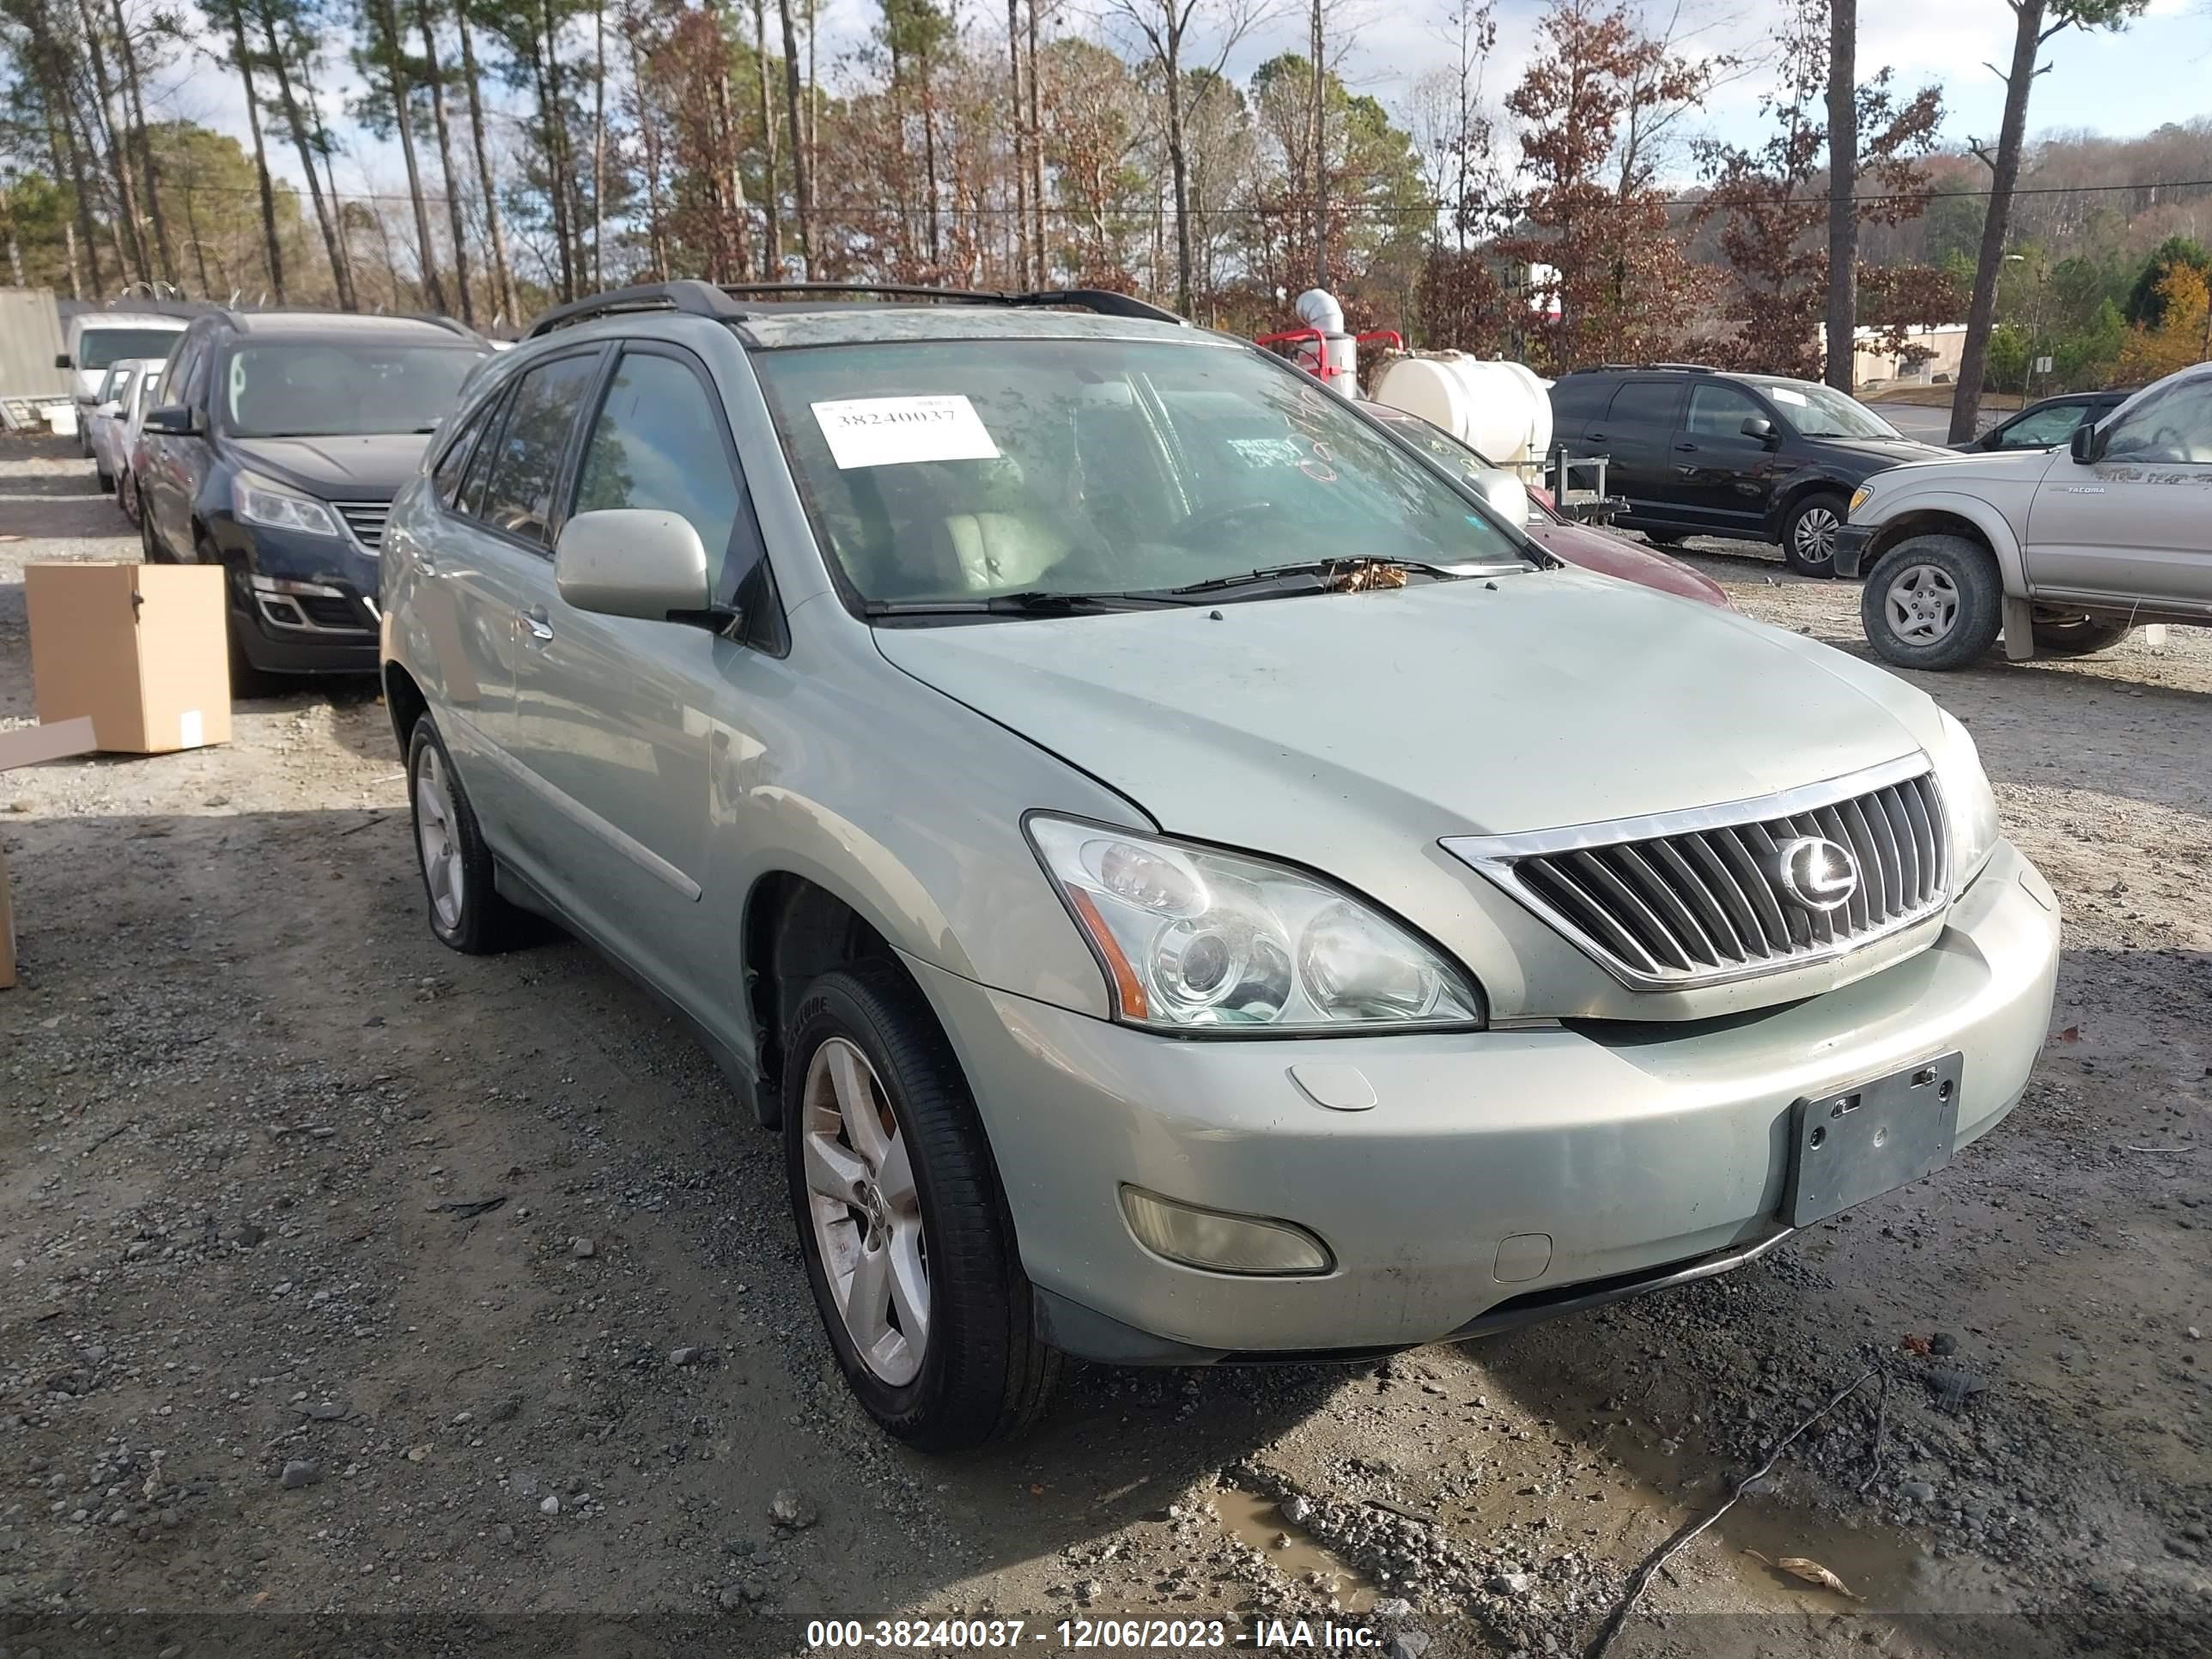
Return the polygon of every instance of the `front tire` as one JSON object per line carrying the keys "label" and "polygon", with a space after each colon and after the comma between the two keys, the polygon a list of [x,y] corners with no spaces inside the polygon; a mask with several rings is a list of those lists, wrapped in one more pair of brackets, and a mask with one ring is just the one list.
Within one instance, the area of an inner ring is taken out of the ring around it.
{"label": "front tire", "polygon": [[2129,623],[2095,618],[2083,614],[2045,613],[2039,606],[2032,628],[2036,654],[2061,658],[2076,658],[2106,650],[2122,642],[2135,630]]}
{"label": "front tire", "polygon": [[862,962],[823,975],[810,987],[794,1015],[785,1048],[783,1123],[787,1178],[809,1282],[841,1369],[860,1403],[886,1431],[923,1450],[968,1448],[1027,1426],[1045,1406],[1056,1381],[1059,1355],[1034,1334],[1030,1287],[1021,1271],[988,1148],[964,1076],[924,999],[895,966]]}
{"label": "front tire", "polygon": [[1929,534],[1907,538],[1884,555],[1864,580],[1862,594],[1862,621],[1868,640],[1885,659],[1901,667],[1940,672],[1968,666],[1986,654],[1996,641],[2002,626],[2003,592],[2001,574],[1987,548],[1961,535]]}
{"label": "front tire", "polygon": [[1781,545],[1785,565],[1799,574],[1820,579],[1833,576],[1836,538],[1847,516],[1848,503],[1841,495],[1816,490],[1797,500],[1787,511],[1782,526]]}
{"label": "front tire", "polygon": [[407,775],[418,864],[423,879],[431,931],[444,945],[465,955],[493,954],[520,940],[520,916],[495,890],[493,861],[451,757],[429,715],[418,718],[409,737]]}
{"label": "front tire", "polygon": [[116,489],[116,482],[113,475],[106,469],[96,467],[96,480],[100,492],[104,494],[113,494]]}

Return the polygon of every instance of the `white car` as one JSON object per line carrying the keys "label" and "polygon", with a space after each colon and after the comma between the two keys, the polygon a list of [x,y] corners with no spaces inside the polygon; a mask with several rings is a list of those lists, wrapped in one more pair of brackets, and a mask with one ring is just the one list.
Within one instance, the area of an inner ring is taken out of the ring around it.
{"label": "white car", "polygon": [[118,503],[134,524],[139,517],[137,465],[146,412],[158,404],[167,362],[164,360],[143,362],[131,396],[118,418],[112,470]]}
{"label": "white car", "polygon": [[76,406],[77,428],[83,453],[93,455],[88,418],[96,402],[106,370],[125,358],[154,359],[166,357],[191,320],[190,317],[117,311],[85,311],[68,319],[67,349],[56,357],[56,368],[74,371],[71,392]]}
{"label": "white car", "polygon": [[83,422],[84,444],[94,462],[99,483],[104,493],[116,489],[118,450],[141,379],[145,360],[126,357],[109,366],[96,392],[94,401]]}

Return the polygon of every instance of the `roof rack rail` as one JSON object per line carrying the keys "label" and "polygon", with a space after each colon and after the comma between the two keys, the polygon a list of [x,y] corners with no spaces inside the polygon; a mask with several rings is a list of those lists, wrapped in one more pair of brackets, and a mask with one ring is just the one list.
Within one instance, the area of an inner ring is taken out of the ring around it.
{"label": "roof rack rail", "polygon": [[1114,290],[1089,288],[1050,290],[1036,290],[1008,296],[1012,304],[1044,307],[1060,305],[1079,306],[1104,315],[1188,325],[1188,319],[1169,309]]}
{"label": "roof rack rail", "polygon": [[711,284],[692,278],[636,285],[602,292],[549,309],[533,319],[524,337],[534,339],[562,327],[605,315],[635,311],[667,310],[727,320],[743,314],[729,296]]}
{"label": "roof rack rail", "polygon": [[1612,372],[1676,372],[1719,374],[1728,372],[1712,365],[1684,362],[1605,362],[1583,366],[1565,371],[1568,375],[1589,373]]}
{"label": "roof rack rail", "polygon": [[835,294],[933,300],[954,303],[1026,307],[1075,307],[1112,316],[1182,324],[1187,320],[1173,312],[1120,292],[1092,288],[1018,291],[986,290],[903,284],[807,282],[723,284],[720,290],[726,295],[801,297]]}
{"label": "roof rack rail", "polygon": [[1186,320],[1171,311],[1116,291],[1085,288],[1011,292],[872,283],[772,282],[720,284],[687,279],[616,289],[550,309],[534,319],[524,337],[536,338],[562,327],[605,315],[638,311],[670,310],[727,321],[741,320],[747,313],[740,301],[749,295],[773,301],[833,295],[924,300],[956,304],[1036,307],[1074,307],[1111,316],[1184,325]]}

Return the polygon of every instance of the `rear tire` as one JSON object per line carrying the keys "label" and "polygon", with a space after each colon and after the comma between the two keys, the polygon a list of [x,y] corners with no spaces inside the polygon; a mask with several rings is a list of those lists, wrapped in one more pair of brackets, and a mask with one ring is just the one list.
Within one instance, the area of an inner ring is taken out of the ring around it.
{"label": "rear tire", "polygon": [[494,954],[523,940],[527,932],[524,916],[495,892],[494,864],[451,757],[429,715],[419,716],[409,736],[407,776],[419,872],[422,874],[431,931],[447,947],[469,955]]}
{"label": "rear tire", "polygon": [[921,992],[893,965],[863,961],[817,978],[795,1011],[785,1047],[782,1123],[788,1184],[808,1279],[840,1367],[863,1407],[890,1434],[925,1451],[969,1448],[1028,1426],[1050,1400],[1060,1356],[1035,1334],[1030,1287],[1022,1273],[987,1140],[959,1065]]}
{"label": "rear tire", "polygon": [[2037,654],[2061,658],[2076,658],[2106,650],[2123,642],[2134,630],[2132,624],[2079,615],[2047,617],[2039,614],[2033,622],[2033,635]]}
{"label": "rear tire", "polygon": [[1798,574],[1826,579],[1833,575],[1836,538],[1847,516],[1848,502],[1840,494],[1814,490],[1794,502],[1785,514],[1781,529],[1781,545],[1785,565]]}
{"label": "rear tire", "polygon": [[116,483],[113,475],[106,470],[96,467],[96,479],[100,490],[104,494],[112,494],[115,492]]}
{"label": "rear tire", "polygon": [[1885,553],[1863,583],[1861,606],[1863,625],[1868,640],[1885,659],[1900,667],[1932,672],[1955,670],[1978,662],[1994,646],[2002,627],[2003,592],[2002,577],[1988,549],[1966,537],[1947,534],[1929,534],[1908,538]]}

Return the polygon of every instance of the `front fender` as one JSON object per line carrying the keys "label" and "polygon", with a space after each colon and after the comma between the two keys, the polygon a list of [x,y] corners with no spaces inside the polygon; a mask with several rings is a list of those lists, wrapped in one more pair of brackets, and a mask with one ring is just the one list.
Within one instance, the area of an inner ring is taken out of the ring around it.
{"label": "front fender", "polygon": [[2009,521],[1994,504],[1977,496],[1956,491],[1932,490],[1901,492],[1895,499],[1881,501],[1881,518],[1870,523],[1871,535],[1861,568],[1869,572],[1888,549],[1913,534],[1942,532],[1944,520],[1961,521],[1973,528],[1990,547],[1998,564],[2007,594],[2017,596],[2028,592],[2024,558],[2019,538]]}
{"label": "front fender", "polygon": [[1847,498],[1861,480],[1846,474],[1829,462],[1813,462],[1802,465],[1781,477],[1775,487],[1768,511],[1765,529],[1769,538],[1780,541],[1784,520],[1797,500],[1809,490],[1820,489],[1834,490]]}

